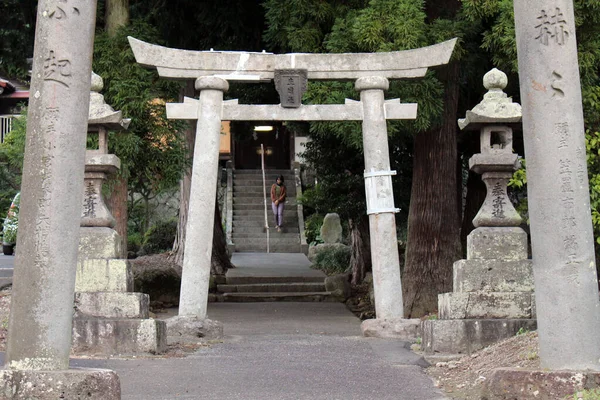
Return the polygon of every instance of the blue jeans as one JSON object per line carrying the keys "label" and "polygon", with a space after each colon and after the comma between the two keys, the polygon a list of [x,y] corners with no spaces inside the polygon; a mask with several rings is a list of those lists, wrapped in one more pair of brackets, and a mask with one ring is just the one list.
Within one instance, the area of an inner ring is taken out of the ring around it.
{"label": "blue jeans", "polygon": [[272,203],[272,207],[273,213],[275,217],[275,222],[276,226],[280,226],[281,227],[283,223],[283,218],[284,206],[285,206],[284,202],[282,202],[277,205],[273,201]]}

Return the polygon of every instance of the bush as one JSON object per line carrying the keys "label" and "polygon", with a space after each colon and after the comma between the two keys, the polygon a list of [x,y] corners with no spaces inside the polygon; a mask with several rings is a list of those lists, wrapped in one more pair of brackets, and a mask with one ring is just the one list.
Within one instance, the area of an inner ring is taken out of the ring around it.
{"label": "bush", "polygon": [[127,244],[128,253],[132,255],[132,257],[135,257],[140,250],[142,246],[143,240],[143,238],[141,234],[137,232],[132,233],[128,234],[128,246]]}
{"label": "bush", "polygon": [[169,220],[167,221],[160,221],[155,224],[145,233],[143,243],[139,253],[140,255],[155,254],[169,251],[172,249],[176,234],[177,228],[177,220]]}
{"label": "bush", "polygon": [[322,214],[314,213],[309,216],[305,221],[305,231],[307,243],[313,245],[318,244],[323,242],[320,237],[320,229],[323,223],[324,217]]}
{"label": "bush", "polygon": [[349,268],[351,255],[351,248],[346,246],[338,246],[334,247],[330,247],[322,249],[315,255],[314,262],[314,267],[324,272],[328,275],[333,275],[343,273]]}

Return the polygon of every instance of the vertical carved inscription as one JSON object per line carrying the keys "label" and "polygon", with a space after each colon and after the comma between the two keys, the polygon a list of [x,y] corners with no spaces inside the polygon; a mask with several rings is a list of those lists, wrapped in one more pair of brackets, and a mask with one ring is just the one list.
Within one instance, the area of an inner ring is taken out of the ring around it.
{"label": "vertical carved inscription", "polygon": [[493,204],[493,208],[492,215],[497,218],[501,218],[501,219],[505,218],[504,205],[506,204],[503,187],[500,182],[496,182],[496,183],[492,191],[492,196],[494,197]]}
{"label": "vertical carved inscription", "polygon": [[97,193],[96,189],[91,181],[88,181],[85,190],[83,213],[84,217],[92,218],[96,218],[96,205],[98,204],[97,199]]}
{"label": "vertical carved inscription", "polygon": [[44,81],[53,81],[58,83],[68,88],[69,88],[70,84],[70,79],[72,75],[71,70],[71,63],[69,59],[63,58],[61,59],[56,57],[55,51],[50,50],[48,55],[44,62]]}

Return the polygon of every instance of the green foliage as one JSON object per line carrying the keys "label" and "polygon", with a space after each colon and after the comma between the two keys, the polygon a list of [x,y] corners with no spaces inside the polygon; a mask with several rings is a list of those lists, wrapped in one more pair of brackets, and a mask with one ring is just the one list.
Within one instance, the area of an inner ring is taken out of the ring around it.
{"label": "green foliage", "polygon": [[144,255],[160,253],[172,250],[172,248],[177,229],[177,220],[170,220],[168,221],[162,221],[158,222],[154,225],[144,234],[144,238],[140,254]]}
{"label": "green foliage", "polygon": [[[305,231],[307,243],[311,245],[319,244],[323,242],[320,237],[320,229],[323,223],[324,218],[323,214],[318,213],[314,213],[305,219]],[[303,195],[303,197],[299,200],[302,202],[306,201],[306,195],[311,195],[311,192],[307,192],[309,193]]]}
{"label": "green foliage", "polygon": [[344,246],[337,246],[335,247],[330,247],[320,250],[316,255],[314,261],[314,268],[321,270],[328,275],[333,275],[345,272],[350,266],[351,248]]}
{"label": "green foliage", "polygon": [[[104,78],[104,95],[107,103],[122,111],[124,116],[132,120],[128,132],[111,133],[109,143],[110,150],[120,158],[122,163],[121,174],[128,179],[129,192],[141,194],[145,205],[155,196],[178,186],[179,182],[185,171],[190,165],[190,159],[182,133],[184,126],[183,122],[172,122],[166,118],[165,102],[177,99],[180,88],[179,84],[160,79],[155,71],[146,70],[137,64],[127,41],[127,36],[154,43],[160,43],[157,31],[149,25],[141,21],[134,21],[129,25],[118,30],[115,36],[110,37],[105,33],[97,34],[94,52],[94,71]],[[143,228],[147,226],[148,220],[146,216]]]}
{"label": "green foliage", "polygon": [[564,399],[566,400],[572,399],[575,400],[600,400],[600,391],[599,387],[594,389],[588,389],[576,392],[572,396],[568,396]]}
{"label": "green foliage", "polygon": [[26,133],[26,110],[24,107],[20,117],[13,119],[12,130],[5,138],[5,142],[0,144],[0,218],[4,218],[13,198],[20,189],[23,163]]}
{"label": "green foliage", "polygon": [[529,329],[522,327],[521,327],[516,334],[516,336],[520,336],[528,334],[530,332]]}
{"label": "green foliage", "polygon": [[2,15],[2,22],[0,25],[0,75],[5,77],[18,78],[24,80],[28,79],[28,72],[27,57],[33,56],[33,48],[37,1],[33,0],[3,0],[0,4],[0,15]]}
{"label": "green foliage", "polygon": [[17,234],[18,228],[19,215],[20,205],[20,193],[17,193],[14,198],[11,205],[3,224],[3,243],[10,244],[16,243]]}
{"label": "green foliage", "polygon": [[136,232],[128,234],[127,246],[128,252],[135,254],[137,254],[141,248],[142,246],[143,241],[143,237],[139,232]]}

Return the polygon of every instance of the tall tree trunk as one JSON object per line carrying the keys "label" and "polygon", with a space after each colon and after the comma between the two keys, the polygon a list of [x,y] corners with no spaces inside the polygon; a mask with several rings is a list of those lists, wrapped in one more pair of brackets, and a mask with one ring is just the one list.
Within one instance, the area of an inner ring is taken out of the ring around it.
{"label": "tall tree trunk", "polygon": [[225,275],[228,269],[234,267],[231,262],[228,251],[225,232],[222,227],[221,218],[218,205],[218,200],[216,199],[215,215],[214,219],[213,240],[211,263],[211,275]]}
{"label": "tall tree trunk", "polygon": [[125,26],[129,24],[129,0],[106,0],[105,13],[105,29],[107,33],[112,37],[120,27]]}
{"label": "tall tree trunk", "polygon": [[366,215],[357,220],[349,219],[349,225],[351,232],[351,242],[352,250],[350,264],[352,271],[352,284],[360,284],[364,280],[366,273],[372,271],[370,242],[369,223],[368,217]]}
{"label": "tall tree trunk", "polygon": [[[115,230],[121,236],[122,242],[123,257],[127,258],[127,237],[128,231],[127,227],[128,217],[128,183],[126,178],[121,177],[117,177],[106,200],[107,206],[115,218],[116,222]],[[106,21],[105,28],[109,35],[113,36],[116,31],[119,27],[129,24],[129,0],[106,0]]]}
{"label": "tall tree trunk", "polygon": [[470,170],[467,182],[467,191],[462,223],[461,230],[461,242],[463,250],[463,257],[466,253],[466,245],[467,237],[472,230],[474,229],[473,220],[482,206],[486,196],[486,187],[480,175]]}
{"label": "tall tree trunk", "polygon": [[106,199],[106,204],[116,221],[115,230],[120,236],[122,241],[122,251],[121,258],[127,258],[128,251],[127,246],[128,224],[128,212],[127,208],[128,200],[128,184],[126,178],[119,176],[114,179],[112,184],[110,185],[111,189]]}
{"label": "tall tree trunk", "polygon": [[[179,218],[176,235],[173,247],[172,261],[179,265],[182,265],[185,248],[185,241],[191,186],[191,180],[192,172],[190,167],[186,172],[180,183],[180,199]],[[184,132],[185,136],[186,144],[189,154],[193,155],[195,143],[195,136],[196,132],[194,124],[190,122],[187,128]],[[186,86],[181,90],[180,101],[185,97],[194,97],[195,93],[194,82],[187,82]]]}
{"label": "tall tree trunk", "polygon": [[452,263],[461,258],[459,205],[458,207],[456,163],[457,159],[456,125],[459,89],[459,65],[454,61],[441,71],[439,76],[446,84],[444,99],[445,108],[442,127],[416,135],[414,144],[413,176],[410,208],[409,212],[406,260],[403,279],[404,307],[406,317],[413,318],[436,312],[438,294],[452,291]]}

